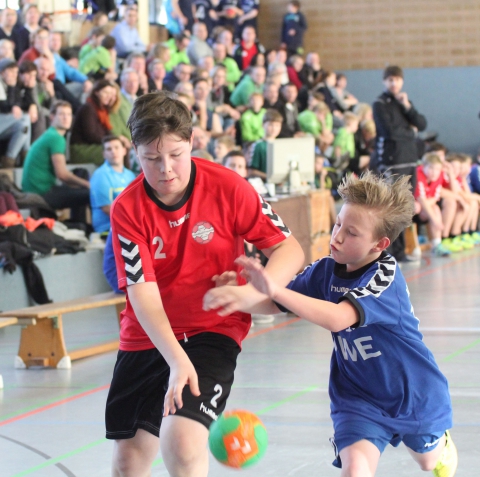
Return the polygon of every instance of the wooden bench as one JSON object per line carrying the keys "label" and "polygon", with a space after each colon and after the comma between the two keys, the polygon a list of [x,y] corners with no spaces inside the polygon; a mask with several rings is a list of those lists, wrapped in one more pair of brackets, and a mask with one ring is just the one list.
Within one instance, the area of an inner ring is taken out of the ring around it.
{"label": "wooden bench", "polygon": [[0,313],[0,327],[9,326],[16,324],[23,325],[18,355],[15,360],[15,368],[28,368],[32,366],[47,366],[67,369],[71,367],[71,361],[98,354],[118,349],[118,340],[108,342],[68,352],[64,341],[62,318],[64,314],[115,305],[119,322],[121,313],[125,306],[126,298],[124,294],[117,294],[113,292],[108,292],[100,294],[56,303],[34,306],[16,310],[12,310]]}

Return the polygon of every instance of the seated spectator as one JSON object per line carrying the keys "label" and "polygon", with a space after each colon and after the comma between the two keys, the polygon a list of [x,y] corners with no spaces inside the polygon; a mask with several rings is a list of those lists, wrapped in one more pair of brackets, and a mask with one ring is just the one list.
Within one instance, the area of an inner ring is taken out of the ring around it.
{"label": "seated spectator", "polygon": [[359,124],[357,115],[347,111],[344,116],[344,126],[338,129],[338,130],[333,143],[334,150],[333,165],[338,171],[344,171],[349,165],[351,160],[355,158],[356,153],[355,146],[355,138],[354,136],[358,129]]}
{"label": "seated spectator", "polygon": [[146,58],[147,71],[148,67],[153,60],[157,59],[161,60],[164,65],[170,62],[170,57],[171,53],[169,48],[166,43],[162,42],[153,45],[150,49]]}
{"label": "seated spectator", "polygon": [[109,113],[111,108],[111,100],[114,88],[110,82],[106,80],[100,80],[95,83],[85,104],[80,107],[75,116],[72,127],[70,145],[70,162],[78,164],[81,163],[94,163],[100,166],[103,162],[103,156],[102,139],[107,135],[111,134],[112,128],[109,117]]}
{"label": "seated spectator", "polygon": [[480,160],[479,162],[480,156],[480,149],[477,154],[477,162],[472,165],[468,177],[468,181],[472,192],[477,193],[475,194],[480,194]]}
{"label": "seated spectator", "polygon": [[250,66],[253,58],[259,53],[265,53],[265,49],[258,41],[255,29],[251,26],[246,26],[242,32],[242,38],[240,42],[234,50],[233,57],[237,63],[239,69],[243,71],[248,69]]}
{"label": "seated spectator", "polygon": [[39,22],[39,27],[45,28],[50,31],[52,31],[53,27],[53,21],[51,15],[47,13],[43,13],[40,17]]}
{"label": "seated spectator", "polygon": [[480,199],[480,195],[472,191],[469,180],[469,176],[472,168],[472,157],[466,154],[457,154],[460,164],[459,177],[460,181],[461,195],[469,205],[470,210],[470,214],[464,229],[464,234],[463,239],[470,241],[475,245],[480,244],[480,235],[478,231],[478,226]]}
{"label": "seated spectator", "polygon": [[336,82],[335,86],[331,91],[334,98],[336,102],[342,110],[344,112],[350,110],[352,110],[355,105],[358,104],[358,99],[346,90],[347,84],[347,79],[345,75],[341,73],[336,73]]}
{"label": "seated spectator", "polygon": [[139,84],[139,88],[136,94],[137,97],[142,95],[148,92],[148,86],[147,65],[145,56],[141,53],[131,53],[127,58],[125,62],[124,69],[130,68],[137,72],[138,76]]}
{"label": "seated spectator", "polygon": [[439,204],[442,186],[441,178],[443,166],[441,159],[434,152],[425,154],[422,160],[422,164],[417,167],[417,175],[414,196],[419,208],[418,216],[420,221],[427,224],[428,234],[430,240],[432,253],[439,256],[446,256],[450,255],[452,251],[459,251],[457,247],[453,246],[447,241],[442,242],[442,231],[444,227],[442,213]]}
{"label": "seated spectator", "polygon": [[236,148],[234,139],[229,135],[223,135],[216,138],[214,148],[214,158],[216,163],[222,163],[225,156]]}
{"label": "seated spectator", "polygon": [[333,120],[332,115],[327,105],[322,101],[315,103],[312,109],[308,109],[299,114],[298,118],[298,122],[300,129],[303,133],[310,134],[316,138],[320,151],[324,154],[327,149],[334,142],[334,136],[332,132],[333,124]]}
{"label": "seated spectator", "polygon": [[211,137],[209,133],[204,129],[197,125],[193,125],[193,137],[192,150],[203,150],[208,151],[208,145],[210,141]]}
{"label": "seated spectator", "polygon": [[263,127],[263,118],[266,111],[263,107],[263,97],[261,93],[254,93],[250,96],[249,107],[242,115],[240,120],[242,143],[255,142],[263,138],[265,133]]}
{"label": "seated spectator", "polygon": [[10,59],[5,58],[0,60],[0,140],[8,141],[6,151],[0,158],[0,168],[9,168],[14,167],[21,152],[25,153],[30,147],[30,130],[31,126],[30,117],[21,110],[21,102],[20,91],[17,86],[18,78],[18,66],[16,62]]}
{"label": "seated spectator", "polygon": [[230,92],[232,92],[235,86],[241,78],[241,72],[235,60],[229,56],[227,56],[227,51],[225,45],[217,42],[213,44],[213,54],[214,60],[216,65],[223,65],[226,69],[226,83]]}
{"label": "seated spectator", "polygon": [[130,105],[132,108],[134,103],[137,98],[137,93],[139,89],[139,77],[138,72],[131,68],[123,69],[120,80],[121,92],[123,97]]}
{"label": "seated spectator", "polygon": [[[49,30],[42,28],[40,28],[31,34],[32,40],[32,46],[23,53],[19,60],[19,64],[27,60],[32,62],[36,59],[41,56],[51,60],[54,64],[54,58],[52,53],[49,48]],[[53,74],[51,79],[55,78]]]}
{"label": "seated spectator", "polygon": [[267,171],[267,142],[276,139],[279,135],[282,127],[283,117],[279,112],[273,109],[270,109],[265,112],[263,119],[264,139],[254,143],[253,155],[249,169],[249,177],[260,177],[265,181],[267,177],[266,173]]}
{"label": "seated spectator", "polygon": [[263,97],[264,95],[264,105],[265,109],[271,109],[269,108],[278,109],[280,106],[279,89],[280,89],[279,85],[275,82],[267,81],[264,86]]}
{"label": "seated spectator", "polygon": [[324,71],[322,68],[319,54],[316,52],[309,52],[306,56],[305,63],[299,76],[303,84],[307,87],[308,91],[321,82]]}
{"label": "seated spectator", "polygon": [[198,66],[197,70],[203,69],[207,72],[208,76],[210,76],[215,65],[215,64],[213,56],[205,56],[201,58],[200,58],[198,62]]}
{"label": "seated spectator", "polygon": [[80,62],[83,58],[93,50],[102,44],[103,40],[107,34],[105,28],[98,26],[92,28],[89,33],[87,37],[81,47],[78,56]]}
{"label": "seated spectator", "polygon": [[49,48],[53,55],[55,74],[55,78],[65,85],[69,90],[77,99],[81,98],[82,94],[88,94],[93,86],[92,82],[88,80],[87,76],[71,66],[60,56],[60,52],[62,45],[62,34],[58,32],[51,32],[49,39]]}
{"label": "seated spectator", "polygon": [[178,83],[183,82],[188,82],[190,79],[192,67],[189,64],[181,62],[170,72],[166,74],[163,84],[165,90],[170,91],[174,91]]}
{"label": "seated spectator", "polygon": [[210,103],[210,91],[211,89],[208,80],[199,78],[194,83],[194,98],[195,100],[193,109],[198,118],[198,125],[208,132],[209,132],[211,137],[214,138],[224,133],[223,131],[219,116],[213,110]]}
{"label": "seated spectator", "polygon": [[195,22],[201,22],[206,25],[209,37],[215,25],[217,19],[218,20],[217,12],[216,12],[211,0],[192,0],[193,17]]}
{"label": "seated spectator", "polygon": [[115,40],[115,48],[117,52],[117,56],[120,58],[125,58],[130,54],[134,52],[139,52],[143,53],[146,51],[146,47],[139,34],[137,29],[138,15],[137,9],[132,6],[128,6],[125,11],[124,19],[114,27],[110,34]]}
{"label": "seated spectator", "polygon": [[110,105],[109,117],[112,128],[112,134],[120,139],[126,151],[126,155],[128,156],[132,147],[131,140],[131,134],[127,124],[132,108],[132,104],[127,100],[121,92],[119,87],[116,83],[112,83],[113,88]]}
{"label": "seated spectator", "polygon": [[289,81],[295,85],[299,91],[304,86],[302,80],[300,76],[300,72],[301,72],[304,65],[304,60],[300,55],[296,54],[290,57],[288,61],[289,66],[287,66],[287,70]]}
{"label": "seated spectator", "polygon": [[23,24],[30,34],[32,34],[37,31],[40,27],[39,23],[41,14],[36,4],[32,3],[29,3],[23,6],[22,12],[24,20]]}
{"label": "seated spectator", "polygon": [[170,57],[169,61],[165,63],[165,68],[167,72],[172,71],[175,66],[181,63],[189,64],[190,62],[189,57],[188,59],[187,49],[190,42],[190,36],[188,32],[182,32],[181,34],[175,35],[171,38],[165,43],[170,51]]}
{"label": "seated spectator", "polygon": [[342,110],[335,98],[332,92],[335,86],[336,82],[336,73],[332,71],[325,71],[322,78],[322,82],[317,86],[316,91],[320,92],[324,96],[324,100],[327,105],[334,116],[334,126],[338,127],[342,126],[343,122],[343,115]]}
{"label": "seated spectator", "polygon": [[55,100],[63,100],[70,103],[75,114],[80,106],[79,100],[67,89],[65,85],[55,78],[51,79],[54,75],[54,67],[51,59],[44,57],[39,57],[34,62],[37,68],[36,100],[39,105],[47,110],[46,116],[48,116],[48,111]]}
{"label": "seated spectator", "polygon": [[148,68],[148,93],[152,92],[161,91],[163,88],[163,82],[165,78],[166,74],[164,63],[159,59],[155,59],[149,63]]}
{"label": "seated spectator", "polygon": [[[70,104],[64,101],[58,101],[52,106],[50,119],[52,124],[47,131],[35,142],[27,155],[24,166],[22,181],[22,189],[26,192],[33,192],[41,195],[52,208],[56,209],[71,208],[71,221],[86,223],[86,207],[89,203],[89,189],[90,185],[88,181],[77,176],[66,168],[66,144],[65,135],[72,123],[72,110]],[[57,180],[62,181],[62,185],[56,185]]]}
{"label": "seated spectator", "polygon": [[29,38],[30,32],[23,26],[17,24],[17,12],[11,8],[7,8],[3,9],[0,15],[0,40],[10,40],[14,46],[14,55],[17,62],[21,56],[29,47],[30,42]]}
{"label": "seated spectator", "polygon": [[279,88],[283,85],[289,82],[287,66],[282,62],[276,60],[268,65],[267,81],[275,83]]}
{"label": "seated spectator", "polygon": [[280,91],[281,101],[278,110],[283,118],[282,129],[279,136],[281,138],[290,138],[300,134],[301,132],[298,120],[298,105],[297,103],[298,91],[296,87],[293,83],[289,83],[282,86]]}
{"label": "seated spectator", "polygon": [[222,124],[222,128],[225,132],[234,125],[234,122],[240,119],[240,113],[229,104],[230,97],[230,93],[226,83],[226,68],[222,65],[216,65],[212,72],[212,86],[210,94],[210,103],[213,111],[219,115]]}
{"label": "seated spectator", "polygon": [[199,59],[205,56],[213,56],[213,52],[210,46],[207,42],[208,34],[207,28],[205,24],[201,22],[196,22],[193,27],[193,34],[187,48],[187,54],[192,65],[197,66]]}
{"label": "seated spectator", "polygon": [[76,69],[80,68],[79,67],[79,61],[78,56],[79,52],[77,48],[75,47],[64,47],[66,48],[62,48],[60,54],[62,58],[66,61],[68,65]]}
{"label": "seated spectator", "polygon": [[1,41],[0,39],[0,59],[6,58],[8,59],[15,60],[14,49],[14,43],[10,40],[6,39],[2,39]]}
{"label": "seated spectator", "polygon": [[252,67],[236,87],[232,93],[230,99],[231,104],[236,107],[239,111],[243,112],[247,107],[250,97],[254,92],[263,93],[263,85],[264,87],[266,73],[264,67],[256,66],[257,67]]}
{"label": "seated spectator", "polygon": [[43,114],[42,110],[37,102],[36,91],[36,87],[37,83],[36,79],[37,75],[37,67],[33,62],[25,61],[19,66],[19,78],[17,86],[20,90],[21,104],[21,108],[24,113],[28,114],[31,124],[31,142],[33,142],[46,131],[47,125],[47,117]]}
{"label": "seated spectator", "polygon": [[116,64],[116,60],[115,39],[107,34],[102,40],[101,44],[85,55],[80,59],[79,70],[82,73],[94,79],[104,79],[109,81],[113,81],[117,78],[117,74],[115,70]]}
{"label": "seated spectator", "polygon": [[103,154],[105,161],[93,174],[90,181],[90,199],[92,211],[92,224],[95,232],[101,233],[110,231],[110,211],[111,205],[115,199],[135,178],[135,174],[124,166],[124,158],[126,151],[120,138],[116,136],[107,136],[102,139],[103,147]]}
{"label": "seated spectator", "polygon": [[219,27],[223,29],[218,33],[218,36],[216,42],[224,44],[226,48],[227,52],[227,56],[232,57],[233,57],[234,52],[237,45],[234,41],[233,37],[233,33],[228,29],[223,27]]}
{"label": "seated spectator", "polygon": [[191,82],[187,81],[180,81],[176,86],[174,90],[175,93],[180,94],[184,94],[192,99],[192,106],[193,104],[193,99],[194,101],[193,92],[193,85]]}

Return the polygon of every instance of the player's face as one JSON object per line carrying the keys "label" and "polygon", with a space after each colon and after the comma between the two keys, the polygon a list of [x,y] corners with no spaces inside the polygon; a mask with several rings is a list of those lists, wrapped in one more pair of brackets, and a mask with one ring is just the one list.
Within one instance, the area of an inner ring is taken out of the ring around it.
{"label": "player's face", "polygon": [[175,135],[168,135],[160,140],[156,140],[149,144],[145,145],[138,145],[135,149],[147,181],[153,189],[160,200],[167,205],[171,205],[180,201],[188,185],[191,171],[191,162],[192,138],[188,142]]}
{"label": "player's face", "polygon": [[357,205],[345,204],[338,215],[333,230],[330,243],[332,256],[337,263],[343,264],[347,264],[347,271],[354,271],[373,261],[380,249],[376,249],[379,240],[375,238],[373,234],[377,221],[377,211],[365,208]]}
{"label": "player's face", "polygon": [[424,167],[424,171],[425,175],[430,182],[434,182],[438,180],[442,172],[443,168],[441,164],[435,164],[429,164]]}

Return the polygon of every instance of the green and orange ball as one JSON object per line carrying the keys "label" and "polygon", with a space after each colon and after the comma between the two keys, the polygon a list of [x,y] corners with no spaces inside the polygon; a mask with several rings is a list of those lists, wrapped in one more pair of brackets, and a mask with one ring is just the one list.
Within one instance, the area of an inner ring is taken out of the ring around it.
{"label": "green and orange ball", "polygon": [[233,410],[231,411],[226,411],[211,425],[209,436],[209,446],[212,453],[217,460],[223,464],[230,467],[239,469],[248,467],[258,462],[266,452],[268,441],[266,428],[258,417],[254,414],[248,411],[242,410]]}

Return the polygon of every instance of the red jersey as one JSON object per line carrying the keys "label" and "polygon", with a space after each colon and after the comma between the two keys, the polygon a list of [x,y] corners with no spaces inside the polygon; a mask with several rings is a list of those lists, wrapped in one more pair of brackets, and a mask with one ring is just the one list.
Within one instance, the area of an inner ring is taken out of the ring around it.
{"label": "red jersey", "polygon": [[420,197],[425,198],[435,198],[437,201],[440,200],[441,189],[444,182],[444,177],[443,172],[436,181],[429,182],[425,175],[424,170],[422,165],[417,167],[416,181],[416,185],[414,193],[415,200]]}
{"label": "red jersey", "polygon": [[120,335],[120,350],[131,351],[150,349],[154,346],[137,319],[128,297],[128,285],[145,282],[157,282],[164,308],[177,339],[181,339],[203,332],[213,332],[229,336],[239,344],[249,331],[251,316],[240,312],[221,318],[216,311],[203,311],[202,306],[203,297],[208,290],[215,286],[212,277],[229,270],[239,270],[233,261],[244,252],[244,239],[260,249],[269,248],[279,243],[290,235],[290,231],[247,181],[234,172],[220,165],[193,157],[191,177],[184,196],[178,204],[167,206],[158,199],[142,174],[135,179],[113,203],[111,212],[112,236],[117,268],[119,287],[127,291],[127,305],[122,315]]}

